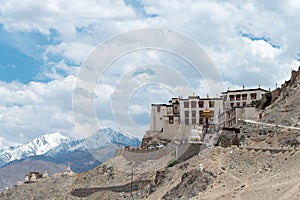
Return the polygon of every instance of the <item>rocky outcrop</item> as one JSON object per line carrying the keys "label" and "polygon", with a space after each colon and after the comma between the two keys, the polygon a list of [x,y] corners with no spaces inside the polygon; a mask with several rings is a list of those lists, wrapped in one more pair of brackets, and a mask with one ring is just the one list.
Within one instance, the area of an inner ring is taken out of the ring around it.
{"label": "rocky outcrop", "polygon": [[194,169],[190,171],[183,174],[181,178],[181,182],[175,187],[170,190],[170,191],[166,192],[162,198],[164,200],[184,199],[188,199],[193,197],[198,196],[199,192],[205,191],[207,187],[212,184],[213,180],[215,177],[214,173],[198,170],[199,169]]}
{"label": "rocky outcrop", "polygon": [[300,127],[300,71],[300,67],[297,71],[292,71],[290,80],[285,82],[282,86],[275,91],[272,92],[272,104],[266,108],[262,120],[264,122],[275,124],[279,124],[283,125],[290,126]]}
{"label": "rocky outcrop", "polygon": [[281,85],[280,89],[279,87],[272,91],[272,99],[271,103],[275,102],[280,96],[281,94],[286,92],[287,91],[289,87],[293,86],[297,81],[298,78],[300,74],[300,66],[299,66],[297,71],[293,70],[292,69],[291,76],[290,80],[286,81],[284,82],[286,83],[281,84]]}

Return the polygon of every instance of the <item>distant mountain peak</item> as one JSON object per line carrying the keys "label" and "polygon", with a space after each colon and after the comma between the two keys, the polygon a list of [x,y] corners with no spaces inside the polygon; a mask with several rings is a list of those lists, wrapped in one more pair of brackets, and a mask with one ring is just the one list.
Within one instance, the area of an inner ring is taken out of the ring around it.
{"label": "distant mountain peak", "polygon": [[38,155],[42,155],[49,151],[51,149],[56,147],[62,143],[67,141],[67,137],[63,136],[59,133],[55,132],[57,133],[51,133],[43,135],[28,142],[29,143],[19,145],[15,147],[6,148],[2,148],[0,151],[0,158],[5,162],[10,162],[14,160],[18,160],[26,157]]}
{"label": "distant mountain peak", "polygon": [[3,162],[8,163],[15,160],[18,160],[33,156],[45,155],[53,157],[57,154],[61,152],[72,152],[76,150],[91,149],[95,149],[100,148],[111,145],[118,144],[125,146],[138,146],[142,142],[138,139],[127,135],[110,128],[101,129],[94,134],[85,139],[79,140],[75,140],[62,135],[57,132],[53,133],[49,133],[36,138],[25,144],[9,147],[4,147],[0,148],[0,161],[2,160]]}

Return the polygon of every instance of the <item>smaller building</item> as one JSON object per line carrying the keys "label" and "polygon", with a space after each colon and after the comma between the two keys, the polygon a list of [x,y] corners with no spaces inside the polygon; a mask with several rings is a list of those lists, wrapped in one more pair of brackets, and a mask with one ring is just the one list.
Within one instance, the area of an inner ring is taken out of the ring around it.
{"label": "smaller building", "polygon": [[42,178],[48,178],[49,175],[48,174],[46,170],[45,170],[43,174],[42,173]]}
{"label": "smaller building", "polygon": [[224,112],[219,114],[218,117],[218,121],[219,127],[233,127],[237,125],[238,125],[239,121],[243,120],[248,119],[256,120],[260,118],[260,112],[255,106],[256,104],[268,91],[259,87],[257,88],[250,89],[234,90],[229,90],[225,92],[222,92],[223,97],[224,101],[224,108],[225,106]]}
{"label": "smaller building", "polygon": [[41,174],[38,172],[32,171],[34,172],[31,172],[25,176],[24,184],[25,183],[32,183],[38,181],[38,179],[42,179],[42,174]]}
{"label": "smaller building", "polygon": [[62,174],[66,176],[71,176],[75,174],[71,169],[72,168],[68,165],[66,168],[65,172]]}
{"label": "smaller building", "polygon": [[265,93],[270,92],[268,91],[263,89],[259,87],[259,88],[248,89],[236,90],[227,90],[226,92],[222,92],[222,95],[224,99],[225,103],[225,109],[230,109],[234,107],[244,107],[253,105],[257,102],[256,101],[261,99]]}

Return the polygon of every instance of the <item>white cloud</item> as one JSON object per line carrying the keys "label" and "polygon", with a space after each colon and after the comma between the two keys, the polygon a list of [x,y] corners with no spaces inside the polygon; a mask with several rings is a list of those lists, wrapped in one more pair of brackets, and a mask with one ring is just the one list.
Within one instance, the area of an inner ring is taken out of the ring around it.
{"label": "white cloud", "polygon": [[149,113],[149,110],[143,106],[135,104],[132,105],[131,104],[129,110],[131,114],[138,114]]}
{"label": "white cloud", "polygon": [[281,49],[274,47],[267,42],[263,40],[254,40],[254,41],[248,38],[244,38],[244,40],[246,44],[246,48],[249,52],[253,54],[253,56],[260,57],[264,59],[273,59],[281,53],[282,51]]}
{"label": "white cloud", "polygon": [[[61,80],[55,80],[47,83],[35,82],[31,82],[28,84],[24,84],[17,82],[5,83],[0,81],[0,94],[1,98],[0,103],[0,117],[1,121],[0,130],[0,136],[12,141],[19,142],[24,139],[24,142],[47,132],[53,132],[58,131],[64,134],[74,134],[73,127],[72,99],[73,87],[75,77],[69,76]],[[18,137],[21,133],[25,138]]]}
{"label": "white cloud", "polygon": [[7,138],[1,137],[0,138],[0,147],[2,147],[2,148],[6,146],[15,146],[20,144],[21,143],[17,143],[7,140]]}
{"label": "white cloud", "polygon": [[135,15],[134,11],[122,1],[112,1],[108,2],[102,1],[101,4],[94,0],[84,1],[79,0],[70,2],[66,0],[48,0],[39,2],[32,0],[26,1],[16,0],[12,1],[1,1],[1,15],[2,13],[1,21],[9,31],[28,31],[37,30],[48,35],[50,28],[54,28],[65,35],[76,35],[76,27],[87,27],[96,23],[100,20],[112,20],[121,21],[121,20],[133,18]]}
{"label": "white cloud", "polygon": [[96,98],[97,100],[102,101],[106,101],[110,100],[110,98],[114,91],[114,89],[111,85],[105,84],[100,84],[102,85],[98,85],[95,92]]}
{"label": "white cloud", "polygon": [[44,56],[44,57],[47,61],[49,55],[54,56],[60,56],[67,60],[68,60],[75,63],[75,64],[80,65],[92,51],[95,48],[92,46],[87,44],[74,42],[69,42],[71,43],[61,43],[57,45],[51,45],[47,47]]}
{"label": "white cloud", "polygon": [[[177,78],[186,79],[195,84],[192,89],[203,97],[208,93],[213,96],[220,92],[207,90],[207,82],[213,88],[241,88],[243,84],[247,87],[258,85],[274,88],[275,82],[279,84],[289,77],[290,69],[300,66],[297,56],[300,44],[299,35],[300,14],[299,10],[300,6],[298,0],[290,0],[286,2],[236,1],[223,2],[206,0],[200,1],[159,1],[143,0],[144,9],[147,14],[156,14],[157,18],[137,15],[133,8],[127,5],[122,1],[89,1],[76,0],[71,3],[67,0],[25,1],[17,0],[0,2],[1,13],[0,22],[6,30],[13,32],[39,32],[50,38],[52,29],[56,31],[58,35],[53,36],[54,43],[47,46],[42,54],[46,63],[45,68],[37,77],[51,79],[49,83],[33,82],[26,84],[16,82],[8,83],[0,82],[0,117],[1,121],[0,130],[0,136],[7,138],[13,138],[23,134],[25,139],[31,138],[36,135],[60,130],[64,133],[73,133],[72,102],[72,94],[78,67],[70,66],[81,64],[97,44],[114,35],[127,30],[151,26],[165,27],[182,33],[199,43],[211,58],[223,79],[224,83],[214,82],[209,79],[200,81],[186,63],[164,52],[154,51],[133,52],[112,64],[94,92],[96,97],[97,111],[102,117],[100,124],[113,126],[112,116],[109,111],[111,96],[119,86],[119,80],[128,78],[128,74],[137,66],[152,63],[174,67],[177,76],[165,70],[163,74],[167,77],[170,84],[163,84],[157,87],[133,88],[137,93],[132,92],[131,96],[134,100],[125,100],[131,103],[130,110],[135,113],[144,112],[146,107],[153,103],[167,103],[168,98],[175,94],[186,96],[191,93],[187,84],[178,84]],[[146,80],[150,80],[150,76],[144,76],[134,78],[142,84]],[[252,39],[241,34],[252,36],[265,39]]]}

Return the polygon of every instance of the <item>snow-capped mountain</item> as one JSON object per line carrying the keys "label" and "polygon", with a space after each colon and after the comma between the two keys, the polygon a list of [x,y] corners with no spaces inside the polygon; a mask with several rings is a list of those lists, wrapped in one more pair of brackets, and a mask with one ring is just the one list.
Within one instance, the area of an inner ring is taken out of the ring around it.
{"label": "snow-capped mountain", "polygon": [[105,129],[101,129],[94,134],[84,139],[80,140],[69,140],[66,142],[62,143],[56,147],[49,150],[46,154],[47,156],[51,156],[55,155],[59,152],[63,151],[67,151],[71,152],[75,150],[84,150],[101,148],[107,146],[113,145],[117,145],[119,142],[119,145],[124,146],[130,146],[135,147],[140,145],[141,141],[137,138],[132,137],[120,132],[114,130],[110,128],[103,128]]}
{"label": "snow-capped mountain", "polygon": [[33,156],[43,155],[51,157],[54,157],[58,154],[62,154],[68,152],[72,152],[78,150],[84,151],[88,149],[93,149],[102,148],[106,146],[118,144],[118,143],[123,146],[139,146],[141,142],[139,139],[132,137],[116,131],[110,128],[106,128],[104,129],[100,129],[98,132],[91,136],[81,140],[71,139],[61,135],[60,133],[47,134],[40,137],[34,139],[26,144],[20,145],[13,147],[4,147],[0,148],[0,161],[2,160],[3,162],[8,163],[15,160],[18,160]]}
{"label": "snow-capped mountain", "polygon": [[118,132],[110,128],[106,128],[104,129],[100,129],[98,132],[82,141],[84,142],[82,143],[84,144],[86,148],[90,149],[97,148],[100,146],[105,146],[113,144],[118,144],[118,143],[122,146],[131,146],[135,147],[140,145],[141,141],[138,139],[120,132]]}
{"label": "snow-capped mountain", "polygon": [[56,147],[61,144],[67,141],[67,137],[63,136],[59,133],[54,133],[50,134],[47,134],[40,137],[34,139],[26,144],[15,146],[17,147],[4,147],[0,149],[0,159],[1,159],[5,162],[10,162],[15,160],[24,159],[22,158],[38,155],[42,155],[46,153],[51,149]]}

